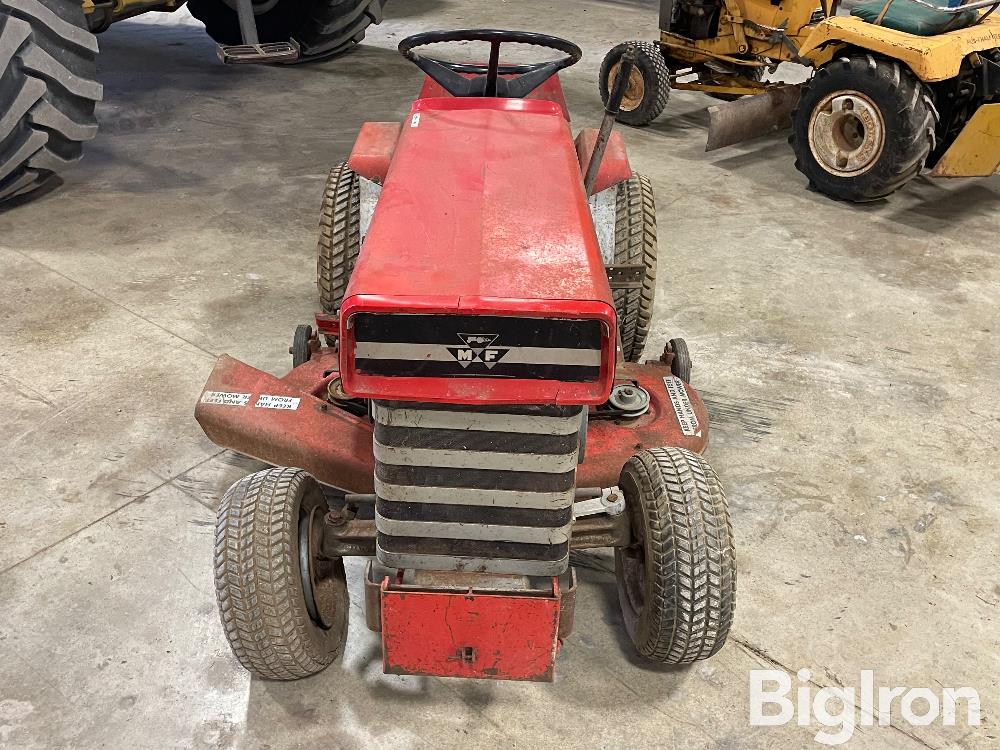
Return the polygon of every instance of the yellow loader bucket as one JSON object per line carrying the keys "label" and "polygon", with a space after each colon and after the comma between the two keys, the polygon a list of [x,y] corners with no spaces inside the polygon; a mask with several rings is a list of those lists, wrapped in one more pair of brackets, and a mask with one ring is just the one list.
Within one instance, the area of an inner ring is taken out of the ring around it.
{"label": "yellow loader bucket", "polygon": [[1000,104],[988,104],[980,107],[966,124],[955,140],[937,163],[931,173],[931,177],[956,177],[989,176],[995,174],[1000,166]]}

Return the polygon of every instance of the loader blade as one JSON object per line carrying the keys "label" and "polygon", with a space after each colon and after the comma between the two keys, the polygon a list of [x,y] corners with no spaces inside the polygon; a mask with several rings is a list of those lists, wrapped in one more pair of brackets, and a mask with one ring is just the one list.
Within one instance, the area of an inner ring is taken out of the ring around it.
{"label": "loader blade", "polygon": [[709,107],[709,129],[706,151],[712,151],[791,126],[791,115],[800,98],[801,84],[778,86],[759,94],[745,97],[729,102]]}

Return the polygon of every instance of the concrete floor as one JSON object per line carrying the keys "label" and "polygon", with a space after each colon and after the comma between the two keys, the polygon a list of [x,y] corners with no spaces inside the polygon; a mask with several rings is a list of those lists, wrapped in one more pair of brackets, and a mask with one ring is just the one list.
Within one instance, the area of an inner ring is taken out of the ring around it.
{"label": "concrete floor", "polygon": [[345,157],[362,120],[401,120],[419,86],[419,74],[392,51],[401,36],[418,30],[464,26],[526,27],[580,41],[587,57],[563,78],[579,126],[599,120],[595,74],[605,50],[621,40],[652,35],[656,16],[648,1],[395,0],[362,49],[341,60],[290,69],[224,68],[198,25],[182,16],[123,23],[102,36],[100,134],[60,190],[0,217],[0,681],[0,747],[630,747],[737,748],[811,747],[817,727],[752,728],[748,719],[748,670],[810,668],[814,686],[858,685],[860,669],[872,669],[878,685],[975,686],[982,699],[983,725],[909,727],[895,715],[892,728],[859,727],[849,748],[985,748],[1000,745],[1000,653],[998,320],[1000,179],[916,183],[886,201],[863,207],[839,204],[807,191],[783,137],[704,155],[707,98],[675,91],[665,116],[650,128],[625,132],[635,168],[651,176],[658,194],[661,282],[651,348],[678,334],[687,338],[713,419],[710,458],[728,486],[739,552],[740,602],[730,643],[714,659],[689,669],[657,669],[636,659],[624,637],[606,557],[583,571],[576,631],[564,645],[555,685],[464,682],[382,676],[377,638],[362,627],[358,560],[349,565],[354,603],[345,658],[315,678],[287,685],[251,680],[230,654],[217,619],[211,576],[213,511],[224,488],[257,465],[210,444],[192,418],[193,406],[215,357],[224,351],[275,374],[285,372],[291,331],[314,312],[314,234],[327,167]]}

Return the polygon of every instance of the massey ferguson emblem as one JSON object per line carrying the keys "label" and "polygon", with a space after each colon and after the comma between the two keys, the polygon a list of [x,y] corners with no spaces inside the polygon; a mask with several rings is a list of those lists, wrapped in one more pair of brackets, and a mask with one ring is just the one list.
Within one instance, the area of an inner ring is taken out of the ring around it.
{"label": "massey ferguson emblem", "polygon": [[488,369],[492,369],[504,356],[510,350],[508,349],[491,346],[499,338],[499,334],[477,334],[459,333],[458,336],[466,346],[462,347],[446,347],[464,369],[476,361],[483,363]]}

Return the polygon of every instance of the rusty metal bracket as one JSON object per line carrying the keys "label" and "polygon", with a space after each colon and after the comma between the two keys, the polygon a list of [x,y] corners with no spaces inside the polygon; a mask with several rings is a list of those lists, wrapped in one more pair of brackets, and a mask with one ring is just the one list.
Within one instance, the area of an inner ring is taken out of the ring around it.
{"label": "rusty metal bracket", "polygon": [[644,265],[609,265],[605,267],[609,281],[609,285],[612,290],[619,289],[641,289],[646,269]]}

